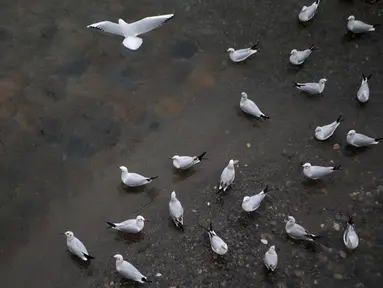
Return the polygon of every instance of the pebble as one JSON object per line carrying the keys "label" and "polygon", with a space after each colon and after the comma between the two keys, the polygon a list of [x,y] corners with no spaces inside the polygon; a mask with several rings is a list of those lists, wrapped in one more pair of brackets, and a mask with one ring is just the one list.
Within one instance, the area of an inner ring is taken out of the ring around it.
{"label": "pebble", "polygon": [[338,223],[334,222],[333,227],[336,231],[339,231],[340,229],[340,225]]}
{"label": "pebble", "polygon": [[317,280],[314,280],[313,282],[316,286],[318,284]]}
{"label": "pebble", "polygon": [[336,279],[339,280],[340,280],[344,279],[343,275],[336,273],[332,276]]}
{"label": "pebble", "polygon": [[346,252],[342,251],[339,252],[339,253],[342,258],[346,258],[347,256]]}
{"label": "pebble", "polygon": [[210,202],[207,202],[207,206],[210,206],[211,205]]}
{"label": "pebble", "polygon": [[157,277],[161,277],[163,275],[161,273],[157,273],[155,276]]}
{"label": "pebble", "polygon": [[268,244],[268,240],[264,239],[261,239],[261,242],[266,245]]}
{"label": "pebble", "polygon": [[251,146],[251,144],[250,143],[246,143],[247,148],[250,148]]}
{"label": "pebble", "polygon": [[109,286],[114,286],[115,282],[114,284],[114,281],[111,281],[109,284]]}
{"label": "pebble", "polygon": [[323,228],[324,228],[325,225],[324,224],[320,224],[320,227]]}
{"label": "pebble", "polygon": [[338,144],[334,144],[333,147],[334,150],[336,150],[340,149],[340,145]]}
{"label": "pebble", "polygon": [[197,212],[194,208],[192,211],[192,212],[196,213]]}
{"label": "pebble", "polygon": [[300,278],[303,277],[304,273],[304,271],[299,270],[295,270],[294,272],[296,276]]}

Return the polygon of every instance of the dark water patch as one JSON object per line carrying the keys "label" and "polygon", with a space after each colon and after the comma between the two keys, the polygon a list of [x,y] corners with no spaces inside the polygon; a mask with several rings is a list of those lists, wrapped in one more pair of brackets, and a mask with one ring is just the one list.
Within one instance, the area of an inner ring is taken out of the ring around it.
{"label": "dark water patch", "polygon": [[173,79],[175,82],[176,83],[181,83],[185,82],[185,81],[192,71],[194,69],[189,61],[181,61],[175,64],[173,70],[172,68]]}
{"label": "dark water patch", "polygon": [[64,65],[57,70],[57,75],[61,78],[66,78],[74,76],[79,76],[81,75],[88,69],[89,63],[87,60],[81,59],[80,60],[76,60],[68,63]]}
{"label": "dark water patch", "polygon": [[193,57],[198,51],[198,48],[196,44],[190,40],[184,39],[186,40],[181,40],[177,42],[171,46],[171,56],[177,59],[189,59]]}
{"label": "dark water patch", "polygon": [[49,23],[51,24],[44,27],[40,30],[40,33],[41,37],[47,40],[52,40],[52,39],[56,34],[58,32],[58,28],[57,25],[52,25],[52,23]]}
{"label": "dark water patch", "polygon": [[41,122],[41,126],[39,131],[39,135],[45,139],[45,141],[55,143],[59,143],[61,142],[63,138],[62,131],[63,127],[63,123],[62,120],[55,118],[43,118]]}
{"label": "dark water patch", "polygon": [[86,158],[94,154],[96,151],[89,141],[79,136],[75,135],[72,135],[68,137],[70,138],[65,140],[62,147],[64,152],[67,156],[71,157],[82,158]]}
{"label": "dark water patch", "polygon": [[2,43],[8,41],[12,40],[14,38],[13,33],[6,28],[4,27],[0,27],[0,40]]}

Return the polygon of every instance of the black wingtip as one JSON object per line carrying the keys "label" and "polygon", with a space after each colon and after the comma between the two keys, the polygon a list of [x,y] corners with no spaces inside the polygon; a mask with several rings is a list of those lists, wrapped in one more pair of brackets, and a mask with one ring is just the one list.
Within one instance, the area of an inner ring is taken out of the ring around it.
{"label": "black wingtip", "polygon": [[383,140],[383,137],[378,137],[380,138],[375,138],[375,141],[378,142],[382,140]]}
{"label": "black wingtip", "polygon": [[147,179],[148,181],[153,180],[159,178],[158,176],[153,176],[155,177],[151,177]]}
{"label": "black wingtip", "polygon": [[311,45],[309,49],[313,51],[315,50],[319,50],[317,49],[319,48],[315,47],[314,43],[313,45]]}
{"label": "black wingtip", "polygon": [[88,254],[83,253],[86,258],[90,259],[94,259],[96,258],[90,255],[86,255]]}
{"label": "black wingtip", "polygon": [[293,83],[295,87],[300,87],[301,85],[296,82],[292,81],[292,83]]}
{"label": "black wingtip", "polygon": [[315,2],[318,6],[320,2],[320,0],[317,0]]}
{"label": "black wingtip", "polygon": [[340,170],[341,170],[341,165],[337,165],[333,167],[333,171]]}
{"label": "black wingtip", "polygon": [[265,193],[269,192],[270,190],[268,185],[267,184],[263,191]]}
{"label": "black wingtip", "polygon": [[213,225],[211,220],[210,222],[209,227],[210,230],[208,231],[215,231],[213,229]]}
{"label": "black wingtip", "polygon": [[352,215],[347,216],[349,217],[348,222],[348,224],[353,225],[354,224],[353,217]]}
{"label": "black wingtip", "polygon": [[270,117],[266,115],[261,115],[260,117],[263,119],[270,119]]}
{"label": "black wingtip", "polygon": [[377,27],[381,26],[381,24],[374,24],[373,26],[374,28]]}
{"label": "black wingtip", "polygon": [[144,282],[148,283],[152,283],[153,282],[145,277],[143,277],[140,279]]}
{"label": "black wingtip", "polygon": [[109,227],[115,227],[117,226],[113,223],[107,221],[106,223],[109,225],[111,226]]}
{"label": "black wingtip", "polygon": [[201,161],[203,161],[201,160],[205,158],[203,158],[207,152],[204,152],[200,155],[196,157]]}
{"label": "black wingtip", "polygon": [[369,80],[371,78],[372,74],[371,73],[368,77],[367,75],[367,80]]}
{"label": "black wingtip", "polygon": [[251,48],[252,50],[257,48],[257,46],[259,43],[259,41],[257,41]]}
{"label": "black wingtip", "polygon": [[344,119],[342,115],[341,115],[337,118],[336,122],[340,123],[340,122],[344,121]]}

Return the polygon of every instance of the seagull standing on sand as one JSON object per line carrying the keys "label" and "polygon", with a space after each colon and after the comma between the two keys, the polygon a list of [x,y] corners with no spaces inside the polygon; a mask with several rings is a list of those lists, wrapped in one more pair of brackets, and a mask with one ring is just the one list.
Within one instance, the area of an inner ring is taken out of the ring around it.
{"label": "seagull standing on sand", "polygon": [[143,216],[137,216],[136,219],[131,219],[118,223],[107,222],[107,224],[109,224],[112,229],[126,233],[136,234],[142,231],[144,227],[144,222],[147,221]]}
{"label": "seagull standing on sand", "polygon": [[229,52],[229,58],[234,62],[241,62],[245,60],[258,51],[256,48],[259,43],[259,40],[256,44],[249,48],[242,49],[236,50],[234,48],[230,48],[226,51]]}
{"label": "seagull standing on sand", "polygon": [[183,222],[184,210],[179,200],[177,199],[175,191],[174,190],[171,194],[171,198],[169,204],[169,213],[171,218],[177,227],[180,227],[182,231],[184,230],[183,226]]}
{"label": "seagull standing on sand", "polygon": [[341,165],[331,166],[327,167],[319,166],[313,166],[309,163],[305,163],[303,166],[303,174],[307,177],[311,179],[316,180],[321,178],[334,172],[334,171],[341,170]]}
{"label": "seagull standing on sand", "polygon": [[130,263],[126,261],[123,260],[123,256],[119,254],[117,254],[112,257],[116,259],[116,270],[123,278],[141,283],[145,283],[145,282],[149,283],[152,282],[146,278],[139,270]]}
{"label": "seagull standing on sand", "polygon": [[359,238],[355,230],[355,226],[353,221],[353,217],[351,215],[347,223],[347,226],[343,234],[343,241],[345,245],[348,249],[353,250],[357,248],[359,243]]}
{"label": "seagull standing on sand", "polygon": [[316,127],[315,132],[315,138],[322,141],[329,139],[334,133],[335,131],[343,120],[344,120],[341,114],[337,119],[337,120],[327,125],[321,126]]}
{"label": "seagull standing on sand", "polygon": [[207,152],[203,152],[201,155],[192,157],[190,156],[182,156],[176,155],[171,158],[173,161],[173,165],[176,169],[185,170],[186,170],[197,164],[201,162],[206,153]]}
{"label": "seagull standing on sand", "polygon": [[319,80],[319,83],[297,83],[293,81],[292,82],[296,88],[307,93],[312,95],[316,95],[320,94],[324,91],[325,87],[325,82],[326,84],[327,80],[326,78],[323,78]]}
{"label": "seagull standing on sand", "polygon": [[313,44],[310,48],[302,51],[298,51],[297,49],[294,49],[291,51],[289,60],[291,64],[295,65],[299,65],[303,64],[306,59],[311,55],[312,51],[316,50],[317,48],[313,47],[315,46]]}
{"label": "seagull standing on sand", "polygon": [[317,0],[309,6],[304,6],[298,16],[299,20],[302,22],[306,22],[310,20],[314,17],[318,7],[320,0]]}
{"label": "seagull standing on sand", "polygon": [[247,93],[243,92],[241,94],[240,107],[242,111],[246,113],[254,116],[258,118],[266,119],[270,119],[271,118],[264,114],[252,100],[248,99],[248,97]]}
{"label": "seagull standing on sand", "polygon": [[68,250],[73,254],[75,255],[84,261],[86,261],[89,259],[94,259],[94,257],[90,256],[86,248],[82,242],[77,238],[75,237],[73,232],[71,231],[67,231],[63,234],[65,234],[67,238],[67,242],[66,242]]}
{"label": "seagull standing on sand", "polygon": [[151,183],[152,181],[153,180],[158,178],[158,176],[150,177],[146,177],[136,173],[129,173],[127,168],[124,166],[120,166],[119,168],[121,171],[121,179],[123,183],[129,187],[135,187],[145,185]]}
{"label": "seagull standing on sand", "polygon": [[348,18],[347,29],[351,32],[355,34],[369,32],[377,30],[375,28],[381,25],[379,24],[371,25],[358,20],[355,20],[355,16],[351,15]]}
{"label": "seagull standing on sand", "polygon": [[265,254],[264,257],[264,264],[267,269],[274,274],[274,272],[277,266],[278,262],[278,256],[276,252],[275,247],[276,246],[272,245]]}
{"label": "seagull standing on sand", "polygon": [[252,196],[245,196],[243,199],[242,205],[242,209],[247,212],[251,212],[257,210],[260,206],[261,202],[262,202],[266,195],[266,193],[270,191],[270,190],[267,185],[261,192]]}
{"label": "seagull standing on sand", "polygon": [[323,236],[318,236],[311,233],[307,230],[298,224],[296,224],[296,221],[294,217],[288,215],[288,219],[286,224],[285,227],[286,232],[292,239],[299,240],[313,241]]}
{"label": "seagull standing on sand", "polygon": [[362,103],[368,102],[370,93],[368,82],[369,79],[371,78],[372,74],[368,75],[370,76],[365,77],[365,76],[362,72],[362,82],[359,89],[357,93],[357,99]]}
{"label": "seagull standing on sand", "polygon": [[221,174],[219,186],[218,191],[217,193],[221,191],[226,191],[226,190],[233,182],[235,178],[235,173],[234,160],[232,159],[228,162],[230,163],[226,166]]}
{"label": "seagull standing on sand", "polygon": [[163,15],[147,17],[135,22],[131,23],[126,23],[123,19],[119,19],[117,24],[109,21],[104,21],[92,24],[87,26],[87,28],[92,28],[100,30],[109,33],[125,37],[122,43],[125,47],[131,50],[136,50],[143,44],[143,39],[136,36],[146,33],[155,29],[163,25],[169,20],[174,17],[174,14],[166,14],[168,15]]}
{"label": "seagull standing on sand", "polygon": [[356,131],[354,130],[350,130],[347,134],[346,140],[348,144],[349,144],[356,147],[362,147],[374,145],[378,144],[382,139],[383,141],[383,137],[377,138],[373,138],[360,133],[356,133]]}

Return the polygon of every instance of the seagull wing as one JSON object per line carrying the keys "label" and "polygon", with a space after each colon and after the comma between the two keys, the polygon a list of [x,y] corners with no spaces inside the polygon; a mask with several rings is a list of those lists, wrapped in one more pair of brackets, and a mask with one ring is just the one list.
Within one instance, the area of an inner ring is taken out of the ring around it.
{"label": "seagull wing", "polygon": [[101,30],[101,31],[117,35],[124,36],[120,25],[119,24],[108,21],[104,21],[96,23],[87,26],[87,28],[91,28]]}
{"label": "seagull wing", "polygon": [[174,14],[166,14],[168,15],[153,16],[144,18],[138,21],[128,24],[128,28],[132,33],[135,36],[146,33],[155,29],[161,26],[174,16]]}

